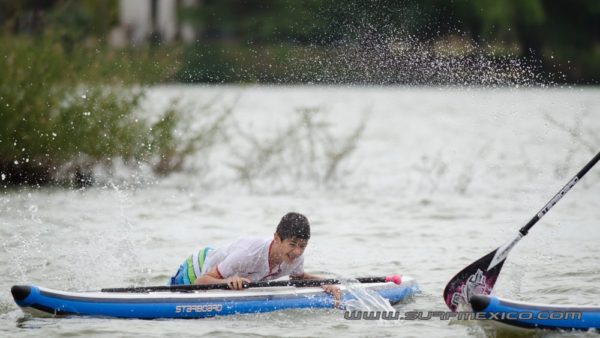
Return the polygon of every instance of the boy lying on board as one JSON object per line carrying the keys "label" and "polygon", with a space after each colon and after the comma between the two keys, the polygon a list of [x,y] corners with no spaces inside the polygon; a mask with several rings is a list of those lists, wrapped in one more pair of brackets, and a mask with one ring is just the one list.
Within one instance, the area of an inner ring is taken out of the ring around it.
{"label": "boy lying on board", "polygon": [[[182,263],[177,272],[171,279],[170,285],[209,284],[226,283],[231,289],[242,290],[245,283],[276,279],[288,275],[290,279],[320,279],[320,277],[306,273],[303,266],[304,260],[303,254],[310,238],[310,225],[308,219],[302,214],[291,212],[283,216],[272,238],[242,238],[235,241],[224,248],[214,249],[208,247],[201,249],[188,258]],[[339,302],[339,288],[334,285],[323,285],[323,289],[334,296]]]}

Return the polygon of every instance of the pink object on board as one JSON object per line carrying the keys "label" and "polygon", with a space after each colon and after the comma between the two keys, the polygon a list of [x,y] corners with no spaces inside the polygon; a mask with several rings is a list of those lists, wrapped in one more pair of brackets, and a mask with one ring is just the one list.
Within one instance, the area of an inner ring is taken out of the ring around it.
{"label": "pink object on board", "polygon": [[400,275],[396,274],[394,275],[386,276],[385,281],[388,282],[392,282],[398,285],[402,283],[401,282],[402,280]]}

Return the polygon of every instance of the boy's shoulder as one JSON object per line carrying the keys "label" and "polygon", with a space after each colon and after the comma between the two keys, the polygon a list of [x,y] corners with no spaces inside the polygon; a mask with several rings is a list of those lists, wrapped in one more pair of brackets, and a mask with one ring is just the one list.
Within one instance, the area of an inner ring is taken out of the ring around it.
{"label": "boy's shoulder", "polygon": [[237,239],[229,245],[230,248],[236,251],[241,249],[244,250],[255,251],[270,245],[272,239],[263,237],[251,236],[242,237]]}
{"label": "boy's shoulder", "polygon": [[232,244],[254,244],[258,245],[259,244],[263,244],[269,242],[269,240],[272,240],[272,238],[268,238],[256,236],[244,236],[246,237],[241,237],[236,239]]}

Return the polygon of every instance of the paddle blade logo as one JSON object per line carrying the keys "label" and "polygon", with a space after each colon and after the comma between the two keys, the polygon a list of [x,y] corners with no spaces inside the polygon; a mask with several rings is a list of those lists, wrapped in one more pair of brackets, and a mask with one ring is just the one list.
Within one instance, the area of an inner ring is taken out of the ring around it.
{"label": "paddle blade logo", "polygon": [[451,305],[456,309],[463,304],[468,304],[469,299],[474,295],[486,295],[490,294],[492,289],[493,285],[488,285],[486,276],[482,270],[478,269],[476,273],[472,275],[467,279],[466,283],[461,285],[451,296]]}

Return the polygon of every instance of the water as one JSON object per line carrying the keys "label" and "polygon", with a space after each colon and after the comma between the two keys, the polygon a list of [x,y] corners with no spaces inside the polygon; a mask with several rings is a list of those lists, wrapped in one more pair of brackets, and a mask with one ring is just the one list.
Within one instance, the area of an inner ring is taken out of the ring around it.
{"label": "water", "polygon": [[[510,239],[600,148],[600,93],[598,89],[505,89],[293,87],[230,87],[157,87],[148,91],[145,114],[151,115],[173,97],[188,105],[214,99],[221,105],[234,105],[229,144],[219,143],[212,152],[198,155],[183,172],[160,180],[125,171],[119,178],[103,180],[100,186],[78,191],[54,188],[6,190],[0,196],[0,336],[55,336],[160,337],[193,333],[197,336],[391,336],[500,337],[515,334],[513,330],[479,323],[439,321],[389,322],[347,321],[339,311],[292,311],[201,320],[137,320],[28,318],[13,303],[9,290],[12,284],[31,283],[59,289],[79,290],[140,284],[163,284],[188,254],[202,245],[220,246],[243,234],[270,236],[283,213],[293,210],[305,213],[312,222],[313,235],[306,253],[306,269],[311,273],[349,277],[401,273],[416,278],[423,292],[397,310],[446,311],[441,295],[447,280],[467,265]],[[600,167],[596,167],[541,220],[511,253],[494,290],[498,295],[520,300],[561,304],[600,305],[599,228]],[[347,136],[364,118],[367,124],[354,152],[338,168],[337,179],[323,185],[308,174],[293,174],[303,163],[280,162],[285,170],[258,177],[251,185],[239,180],[231,166],[231,144],[244,145],[236,130],[243,130],[267,138],[291,123],[296,108],[318,108],[334,135]],[[521,336],[598,336],[594,333],[548,333],[528,331]]]}

